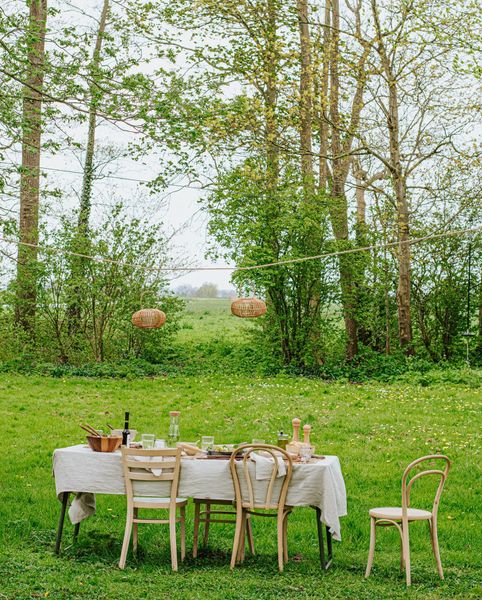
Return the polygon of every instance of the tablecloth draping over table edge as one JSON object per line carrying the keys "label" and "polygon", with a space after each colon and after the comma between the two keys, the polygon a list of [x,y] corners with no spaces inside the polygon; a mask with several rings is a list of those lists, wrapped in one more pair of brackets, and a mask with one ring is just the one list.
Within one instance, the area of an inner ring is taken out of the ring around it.
{"label": "tablecloth draping over table edge", "polygon": [[[68,513],[73,523],[78,522],[95,512],[95,499],[92,495],[97,493],[121,495],[125,494],[125,489],[120,452],[110,453],[97,453],[82,445],[54,450],[53,461],[53,470],[58,498],[64,492],[71,492],[77,495]],[[320,508],[322,521],[328,526],[335,540],[341,540],[341,528],[339,518],[346,515],[346,492],[338,456],[327,456],[324,460],[306,464],[294,464],[292,477],[286,503],[291,506],[315,506]],[[228,461],[214,460],[200,460],[187,458],[182,460],[179,490],[179,497],[234,500],[234,490]],[[166,495],[169,483],[160,481],[155,490],[148,484],[149,493],[159,495]],[[267,481],[258,481],[253,477],[256,498],[262,498]],[[138,493],[146,493],[146,482],[139,482]],[[282,477],[275,483],[274,498],[282,481]]]}

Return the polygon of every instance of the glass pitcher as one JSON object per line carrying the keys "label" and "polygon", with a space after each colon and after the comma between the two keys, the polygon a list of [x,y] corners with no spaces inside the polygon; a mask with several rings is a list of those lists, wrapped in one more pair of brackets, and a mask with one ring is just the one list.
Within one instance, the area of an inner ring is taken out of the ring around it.
{"label": "glass pitcher", "polygon": [[169,413],[170,419],[169,429],[168,436],[168,446],[172,448],[175,447],[180,438],[179,422],[179,418],[180,412],[178,411],[172,411]]}

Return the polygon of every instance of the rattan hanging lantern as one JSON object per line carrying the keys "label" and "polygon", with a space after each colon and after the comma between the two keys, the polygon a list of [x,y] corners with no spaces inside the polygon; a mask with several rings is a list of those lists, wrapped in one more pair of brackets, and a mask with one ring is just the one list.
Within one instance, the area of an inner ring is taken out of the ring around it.
{"label": "rattan hanging lantern", "polygon": [[156,309],[142,309],[132,314],[132,324],[137,327],[143,329],[153,329],[162,327],[166,321],[166,316],[164,312],[160,310]]}
{"label": "rattan hanging lantern", "polygon": [[267,309],[264,301],[255,297],[249,298],[236,298],[231,304],[231,311],[233,315],[243,318],[254,318],[259,317],[265,314]]}

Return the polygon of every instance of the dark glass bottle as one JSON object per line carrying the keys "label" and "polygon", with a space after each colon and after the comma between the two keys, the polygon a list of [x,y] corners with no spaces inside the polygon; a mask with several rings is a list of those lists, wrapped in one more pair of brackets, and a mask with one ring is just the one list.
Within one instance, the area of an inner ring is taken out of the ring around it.
{"label": "dark glass bottle", "polygon": [[124,429],[122,433],[122,445],[129,447],[130,439],[129,418],[129,412],[125,412],[125,424]]}

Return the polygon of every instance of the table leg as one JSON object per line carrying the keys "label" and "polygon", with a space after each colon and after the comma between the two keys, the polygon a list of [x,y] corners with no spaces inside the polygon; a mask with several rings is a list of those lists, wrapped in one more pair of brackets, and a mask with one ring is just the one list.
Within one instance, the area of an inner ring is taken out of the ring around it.
{"label": "table leg", "polygon": [[58,554],[60,553],[61,542],[66,511],[69,497],[70,493],[68,492],[63,492],[62,497],[62,503],[60,515],[57,532],[55,549],[55,553]]}
{"label": "table leg", "polygon": [[323,535],[323,529],[324,525],[321,521],[321,511],[319,507],[314,507],[316,512],[317,528],[319,547],[320,558],[321,568],[326,571],[331,566],[333,558],[332,545],[332,537],[328,526],[325,526],[326,530],[327,544],[327,561],[325,558],[325,551]]}
{"label": "table leg", "polygon": [[74,527],[73,538],[73,539],[74,544],[77,540],[80,527],[80,522],[78,523],[76,523]]}

